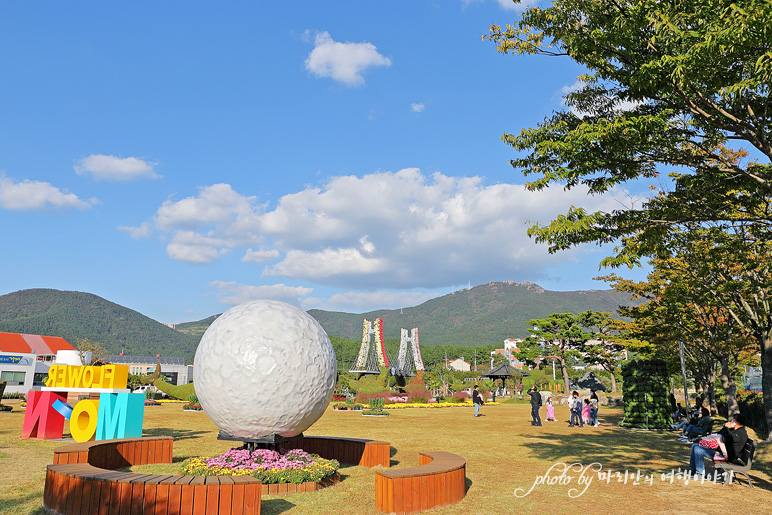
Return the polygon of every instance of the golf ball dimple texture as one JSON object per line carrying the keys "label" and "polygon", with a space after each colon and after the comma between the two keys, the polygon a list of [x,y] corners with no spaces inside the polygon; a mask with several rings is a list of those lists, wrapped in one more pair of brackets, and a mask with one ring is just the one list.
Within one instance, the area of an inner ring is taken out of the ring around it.
{"label": "golf ball dimple texture", "polygon": [[195,390],[203,410],[217,426],[234,436],[242,438],[257,438],[274,434],[287,437],[299,435],[320,418],[330,402],[335,384],[337,366],[335,353],[328,336],[315,319],[295,306],[272,300],[258,300],[235,306],[216,319],[203,335],[196,352],[194,363]]}

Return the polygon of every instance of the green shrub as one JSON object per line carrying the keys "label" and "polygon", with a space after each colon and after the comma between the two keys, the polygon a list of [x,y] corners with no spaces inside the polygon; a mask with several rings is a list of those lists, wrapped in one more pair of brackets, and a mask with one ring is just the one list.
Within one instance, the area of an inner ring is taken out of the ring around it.
{"label": "green shrub", "polygon": [[637,360],[624,362],[621,368],[621,373],[625,381],[626,389],[624,399],[625,417],[620,425],[624,427],[643,427],[651,429],[667,428],[670,421],[670,406],[668,400],[669,377],[666,363],[662,360]]}
{"label": "green shrub", "polygon": [[160,378],[153,382],[154,386],[171,397],[180,400],[187,400],[191,394],[195,394],[194,383],[190,383],[183,385],[176,386],[166,382]]}
{"label": "green shrub", "polygon": [[762,393],[749,391],[738,392],[738,402],[741,413],[745,416],[747,425],[760,433],[760,436],[768,435],[769,429],[767,426],[763,403],[763,398]]}

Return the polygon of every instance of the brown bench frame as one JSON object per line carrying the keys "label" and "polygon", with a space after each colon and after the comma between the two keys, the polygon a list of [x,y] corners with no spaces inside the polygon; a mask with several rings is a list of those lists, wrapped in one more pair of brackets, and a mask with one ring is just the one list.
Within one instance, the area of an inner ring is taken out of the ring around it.
{"label": "brown bench frame", "polygon": [[463,457],[443,451],[419,453],[419,466],[402,469],[376,471],[376,509],[388,513],[411,513],[458,502],[464,498],[466,491],[466,461]]}
{"label": "brown bench frame", "polygon": [[55,513],[66,515],[156,515],[201,515],[209,513],[255,515],[260,514],[261,484],[256,478],[224,476],[220,477],[184,476],[122,472],[113,469],[136,465],[172,462],[173,437],[146,437],[142,438],[93,441],[67,445],[54,450],[54,464],[47,466],[44,494],[44,506]]}
{"label": "brown bench frame", "polygon": [[747,446],[747,462],[745,465],[719,460],[720,461],[713,460],[713,464],[716,471],[722,469],[725,473],[724,487],[732,484],[735,474],[740,474],[744,476],[747,481],[750,488],[753,489],[753,483],[748,473],[751,469],[753,464],[753,460],[757,444],[756,440],[748,438],[743,450],[744,451]]}
{"label": "brown bench frame", "polygon": [[[339,474],[318,483],[262,485],[259,480],[246,476],[177,476],[120,472],[115,469],[136,465],[172,462],[173,437],[147,437],[137,438],[93,441],[62,446],[54,450],[54,464],[47,466],[44,494],[44,507],[63,515],[103,514],[108,515],[133,515],[220,514],[259,515],[261,496],[314,491],[339,482]],[[366,467],[389,466],[390,446],[387,442],[360,439],[328,437],[306,437],[283,443],[285,449],[301,448],[324,458]]]}

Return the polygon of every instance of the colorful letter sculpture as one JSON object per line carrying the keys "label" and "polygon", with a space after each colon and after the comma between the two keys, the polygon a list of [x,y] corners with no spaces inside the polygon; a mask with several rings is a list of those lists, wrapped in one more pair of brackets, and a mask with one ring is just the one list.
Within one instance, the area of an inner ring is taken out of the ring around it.
{"label": "colorful letter sculpture", "polygon": [[48,391],[39,391],[31,390],[27,396],[27,406],[23,423],[22,438],[29,438],[35,437],[39,439],[58,439],[62,438],[63,428],[65,417],[53,408],[53,403],[58,400],[62,402],[66,402],[66,396],[56,392]]}
{"label": "colorful letter sculpture", "polygon": [[144,407],[144,396],[140,394],[121,393],[117,394],[101,394],[99,403],[98,422],[96,426],[96,440],[119,438],[133,438],[142,436],[142,430]]}
{"label": "colorful letter sculpture", "polygon": [[[81,442],[92,440],[141,437],[144,411],[144,395],[131,393],[126,389],[128,378],[128,365],[107,365],[102,367],[54,365],[49,369],[49,378],[43,391],[31,390],[28,395],[28,405],[25,415],[22,438],[62,439],[65,418],[70,418],[70,432],[74,440]],[[66,392],[100,393],[99,399],[82,399],[72,408],[66,402]]]}

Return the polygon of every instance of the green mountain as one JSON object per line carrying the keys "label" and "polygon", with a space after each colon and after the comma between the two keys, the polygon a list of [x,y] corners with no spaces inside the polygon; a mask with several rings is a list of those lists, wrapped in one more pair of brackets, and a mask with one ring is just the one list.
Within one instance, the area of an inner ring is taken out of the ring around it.
{"label": "green mountain", "polygon": [[[579,312],[590,310],[615,313],[619,305],[631,303],[629,295],[609,290],[565,292],[548,291],[533,283],[493,282],[430,300],[420,305],[396,310],[381,310],[360,314],[310,310],[309,314],[318,320],[339,347],[343,345],[355,356],[362,333],[362,319],[384,318],[384,336],[395,346],[401,329],[419,327],[421,345],[470,346],[501,345],[504,339],[528,336],[528,319],[545,317],[554,312]],[[174,330],[137,312],[88,293],[42,289],[31,289],[0,296],[0,331],[60,336],[75,345],[82,338],[101,343],[114,355],[123,350],[126,354],[179,356],[191,361],[202,334],[218,315],[197,321],[178,324]]]}
{"label": "green mountain", "polygon": [[176,331],[137,312],[88,293],[42,289],[28,289],[0,296],[0,331],[57,336],[62,337],[75,346],[79,340],[86,338],[92,341],[102,343],[111,354],[118,354],[123,350],[126,354],[139,355],[161,355],[182,357],[191,362],[201,335],[193,336]]}
{"label": "green mountain", "polygon": [[174,326],[176,330],[195,337],[199,341],[203,334],[216,318],[220,316],[221,313],[201,320],[189,322],[179,323]]}
{"label": "green mountain", "polygon": [[400,329],[418,327],[421,345],[453,345],[462,346],[501,345],[506,338],[523,338],[529,335],[528,319],[547,317],[550,313],[563,312],[579,313],[588,310],[615,313],[619,306],[632,303],[629,295],[611,290],[596,290],[565,292],[548,291],[533,283],[493,282],[436,298],[414,307],[392,310],[380,310],[359,314],[313,310],[308,311],[323,327],[329,335],[360,341],[362,334],[362,319],[384,318],[384,338],[399,338]]}

